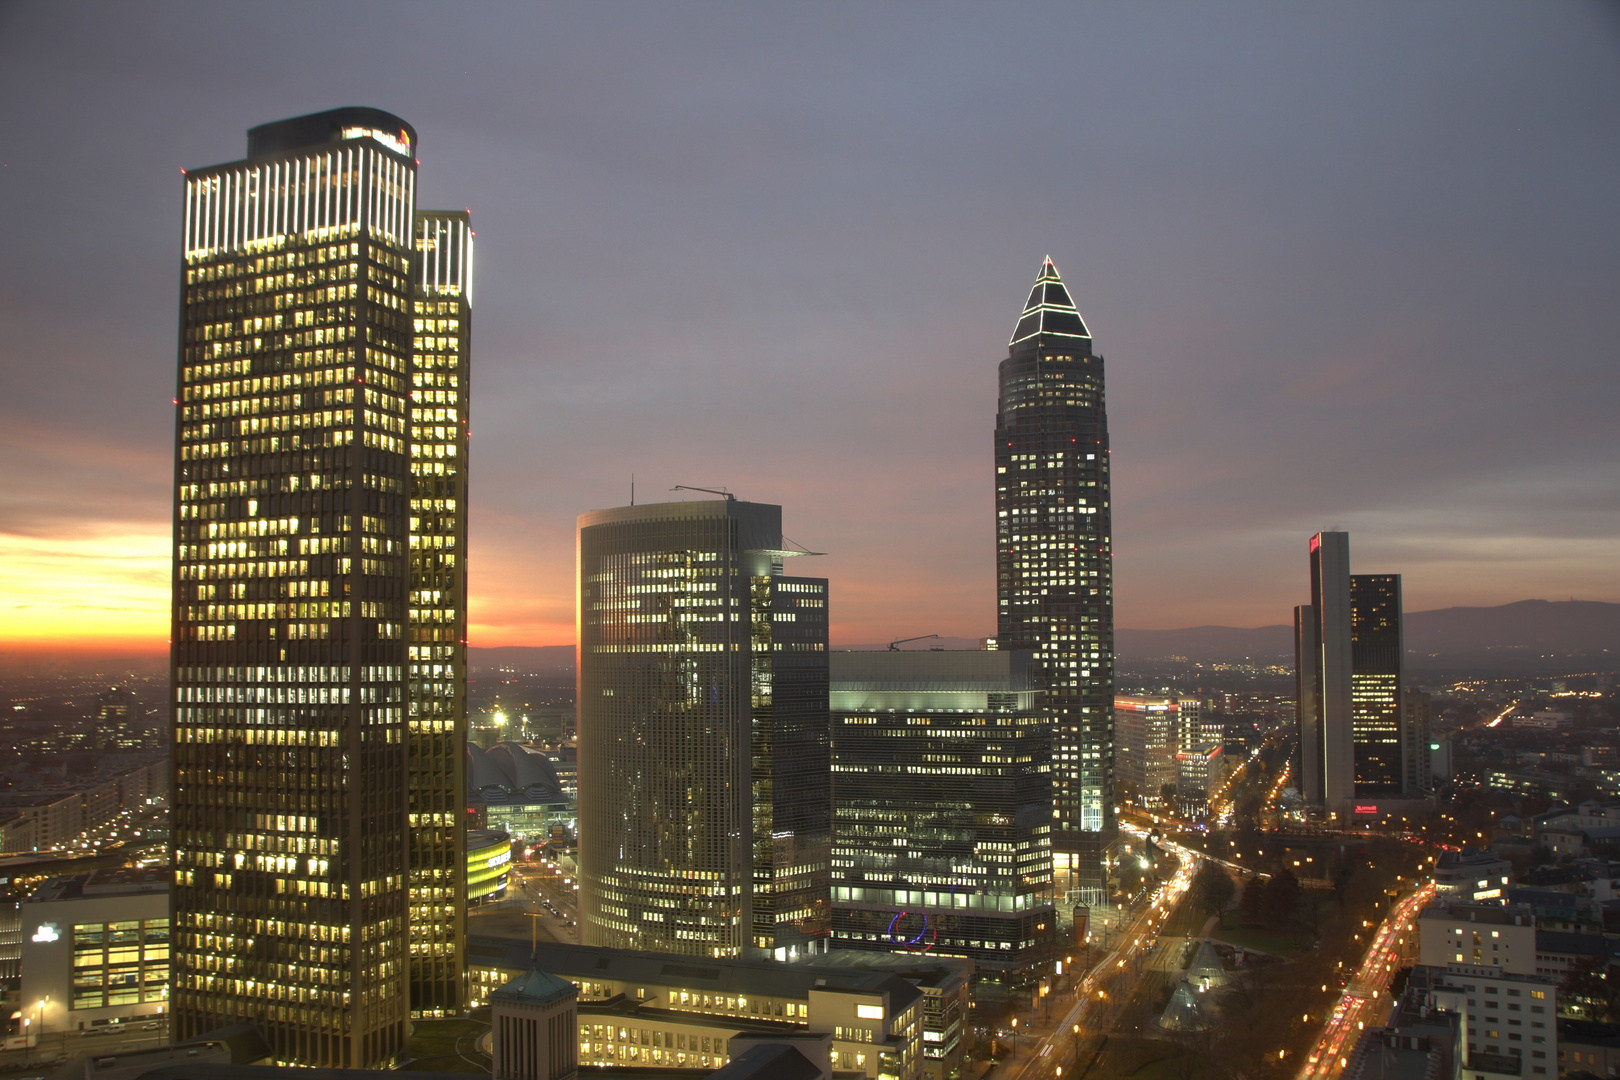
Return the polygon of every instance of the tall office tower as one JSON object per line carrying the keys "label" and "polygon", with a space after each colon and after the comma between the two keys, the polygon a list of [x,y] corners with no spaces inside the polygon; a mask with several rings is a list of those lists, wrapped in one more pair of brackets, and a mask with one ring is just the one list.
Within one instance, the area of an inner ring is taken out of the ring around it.
{"label": "tall office tower", "polygon": [[1310,538],[1311,605],[1296,610],[1296,686],[1300,695],[1298,707],[1301,733],[1301,790],[1305,800],[1338,811],[1355,797],[1355,769],[1352,682],[1352,622],[1348,533],[1325,531]]}
{"label": "tall office tower", "polygon": [[1029,653],[1007,651],[835,652],[830,656],[834,783],[833,936],[835,946],[867,950],[927,952],[971,957],[982,970],[1012,970],[1046,959],[1057,935],[1053,896],[1050,717],[1039,710]]}
{"label": "tall office tower", "polygon": [[119,687],[110,687],[97,695],[98,706],[92,745],[96,749],[116,751],[143,748],[146,744],[146,732],[138,698],[130,689]]}
{"label": "tall office tower", "polygon": [[1405,687],[1403,697],[1403,743],[1405,747],[1405,793],[1412,798],[1424,797],[1432,793],[1435,786],[1431,753],[1433,747],[1430,730],[1432,699],[1428,693]]}
{"label": "tall office tower", "polygon": [[1207,743],[1220,741],[1218,727],[1201,721],[1201,703],[1195,698],[1140,695],[1116,695],[1114,702],[1116,742],[1116,782],[1132,789],[1139,805],[1158,806],[1167,786],[1173,788],[1177,781],[1177,752]]}
{"label": "tall office tower", "polygon": [[581,923],[585,943],[712,956],[799,955],[830,931],[828,885],[831,821],[827,696],[827,586],[825,580],[782,576],[784,549],[780,507],[727,498],[633,506],[582,514],[578,534],[578,813]]}
{"label": "tall office tower", "polygon": [[[249,131],[247,159],[187,173],[177,408],[171,680],[174,726],[172,1002],[176,1036],[185,1038],[244,1019],[256,1023],[280,1061],[322,1067],[377,1067],[405,1049],[412,971],[409,934],[413,856],[434,845],[412,845],[410,820],[437,795],[411,796],[411,781],[460,768],[460,677],[455,657],[442,657],[436,678],[413,679],[411,650],[423,642],[417,628],[448,607],[416,603],[432,570],[408,558],[411,549],[465,533],[422,525],[411,504],[424,497],[412,464],[425,449],[456,446],[457,469],[465,470],[464,445],[448,434],[428,441],[411,395],[431,349],[415,337],[414,302],[427,293],[428,232],[415,213],[415,132],[398,118],[376,109],[346,108],[260,126]],[[461,636],[459,605],[453,620],[434,624]],[[461,945],[435,932],[433,945]],[[462,518],[459,502],[441,516]]]}
{"label": "tall office tower", "polygon": [[473,239],[467,211],[417,211],[415,218],[415,289],[411,304],[410,511],[408,662],[410,882],[410,996],[413,1016],[457,1015],[463,1007],[465,986],[465,809],[467,529],[467,435],[470,405],[469,364]]}
{"label": "tall office tower", "polygon": [[1117,833],[1114,808],[1113,631],[1109,453],[1102,358],[1093,354],[1091,336],[1049,257],[1043,264],[999,369],[1000,392],[995,443],[998,576],[998,641],[1002,648],[1032,652],[1044,710],[1054,716],[1054,854],[1059,889],[1073,899],[1100,904],[1106,897],[1105,857]]}
{"label": "tall office tower", "polygon": [[1402,795],[1407,784],[1403,727],[1403,663],[1401,575],[1356,575],[1350,576],[1352,659],[1351,675],[1355,786],[1357,797]]}
{"label": "tall office tower", "polygon": [[1294,608],[1297,753],[1295,783],[1304,802],[1318,806],[1324,802],[1322,786],[1322,741],[1320,707],[1317,688],[1317,651],[1315,609],[1309,605],[1301,605]]}
{"label": "tall office tower", "polygon": [[1224,726],[1219,720],[1204,714],[1201,700],[1193,697],[1177,696],[1162,699],[1172,707],[1177,747],[1184,748],[1211,742],[1221,743],[1224,739]]}

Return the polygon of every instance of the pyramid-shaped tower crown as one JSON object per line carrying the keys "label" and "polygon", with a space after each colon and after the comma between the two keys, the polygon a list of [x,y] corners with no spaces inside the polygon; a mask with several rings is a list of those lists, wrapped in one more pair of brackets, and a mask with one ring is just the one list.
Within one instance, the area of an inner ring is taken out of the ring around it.
{"label": "pyramid-shaped tower crown", "polygon": [[1010,346],[1041,335],[1062,337],[1090,339],[1091,335],[1069,294],[1051,257],[1047,255],[1010,341]]}

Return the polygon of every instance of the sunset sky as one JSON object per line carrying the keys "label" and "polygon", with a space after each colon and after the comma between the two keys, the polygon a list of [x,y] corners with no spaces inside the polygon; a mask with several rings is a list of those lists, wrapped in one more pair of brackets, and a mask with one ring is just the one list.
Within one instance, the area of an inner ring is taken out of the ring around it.
{"label": "sunset sky", "polygon": [[1620,13],[1614,4],[1420,4],[347,4],[3,3],[0,18],[0,648],[84,646],[161,650],[167,635],[181,169],[242,158],[248,126],[346,104],[395,111],[418,129],[422,207],[471,208],[479,242],[473,323],[472,644],[559,644],[573,641],[574,517],[586,510],[669,496],[672,484],[720,487],[783,507],[787,535],[826,556],[796,570],[831,578],[834,643],[994,632],[992,437],[998,360],[1043,256],[1054,256],[1106,359],[1113,454],[1117,626],[1136,628],[1283,623],[1306,592],[1306,537],[1320,528],[1349,529],[1356,571],[1403,572],[1408,610],[1540,598],[1620,601]]}

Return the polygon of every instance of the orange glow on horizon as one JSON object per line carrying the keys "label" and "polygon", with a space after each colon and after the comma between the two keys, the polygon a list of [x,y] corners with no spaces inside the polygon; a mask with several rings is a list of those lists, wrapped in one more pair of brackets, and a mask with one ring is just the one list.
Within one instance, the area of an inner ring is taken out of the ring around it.
{"label": "orange glow on horizon", "polygon": [[[39,537],[0,533],[0,649],[15,653],[62,652],[164,654],[168,649],[172,565],[169,529],[126,527],[88,530],[77,536]],[[470,600],[470,640],[476,646],[573,644],[575,634],[571,614],[566,622],[549,620],[527,603],[497,589],[482,593],[475,589]]]}
{"label": "orange glow on horizon", "polygon": [[141,652],[165,652],[168,646],[171,565],[169,530],[89,530],[76,536],[46,537],[0,534],[0,631],[0,645],[30,650],[53,647],[89,651],[123,648]]}

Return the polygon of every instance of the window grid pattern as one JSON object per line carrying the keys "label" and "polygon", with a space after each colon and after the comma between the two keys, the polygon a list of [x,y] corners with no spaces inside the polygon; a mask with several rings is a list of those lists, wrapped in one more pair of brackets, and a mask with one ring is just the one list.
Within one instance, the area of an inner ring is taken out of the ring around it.
{"label": "window grid pattern", "polygon": [[418,212],[416,219],[417,284],[412,305],[412,364],[410,400],[409,684],[410,986],[413,1016],[459,1016],[465,999],[465,915],[467,898],[464,813],[466,706],[466,523],[469,386],[471,230],[466,212]]}
{"label": "window grid pattern", "polygon": [[1055,939],[1056,924],[1053,906],[1051,736],[1046,715],[996,709],[965,712],[877,710],[834,714],[835,833],[833,853],[834,939],[839,947],[892,951],[917,934],[925,934],[937,954],[971,957],[984,967],[1006,969],[1027,966]]}
{"label": "window grid pattern", "polygon": [[[1014,342],[1001,366],[995,453],[997,526],[998,646],[1032,652],[1044,709],[1053,715],[1054,849],[1075,854],[1066,888],[1078,897],[1098,900],[1103,889],[1103,854],[1116,829],[1114,806],[1113,625],[1109,451],[1102,358],[1092,354],[1090,339],[1076,313],[1058,324],[1062,332],[1034,332]],[[1047,260],[1019,327],[1047,327],[1056,309],[1074,310],[1055,267]]]}
{"label": "window grid pattern", "polygon": [[162,1002],[168,998],[169,970],[169,918],[76,924],[72,928],[72,1010],[91,1009],[128,1004]]}
{"label": "window grid pattern", "polygon": [[579,532],[579,776],[580,910],[586,943],[722,957],[827,933],[831,799],[827,768],[826,581],[782,576],[780,507],[727,500],[622,508],[584,516]]}
{"label": "window grid pattern", "polygon": [[750,676],[748,575],[743,572],[735,518],[711,515],[706,517],[625,521],[581,528],[579,540],[579,813],[581,929],[587,944],[718,956],[739,956],[751,944],[748,716]]}
{"label": "window grid pattern", "polygon": [[[409,879],[408,778],[410,688],[412,439],[416,253],[412,248],[415,163],[368,137],[188,174],[176,426],[176,497],[172,669],[174,730],[172,1010],[181,1039],[246,1019],[258,1025],[280,1062],[317,1067],[378,1068],[404,1052],[409,1004]],[[453,659],[432,681],[457,684],[447,699],[459,703],[462,666]],[[459,762],[457,728],[439,750]],[[456,350],[464,375],[466,312]]]}
{"label": "window grid pattern", "polygon": [[1407,783],[1403,732],[1401,602],[1400,575],[1350,575],[1351,613],[1351,711],[1356,793],[1360,795],[1400,795]]}
{"label": "window grid pattern", "polygon": [[821,579],[789,578],[760,573],[750,583],[752,628],[751,759],[754,852],[753,907],[753,944],[771,950],[781,941],[828,936],[831,927],[829,905],[832,797],[829,753],[827,581]]}

